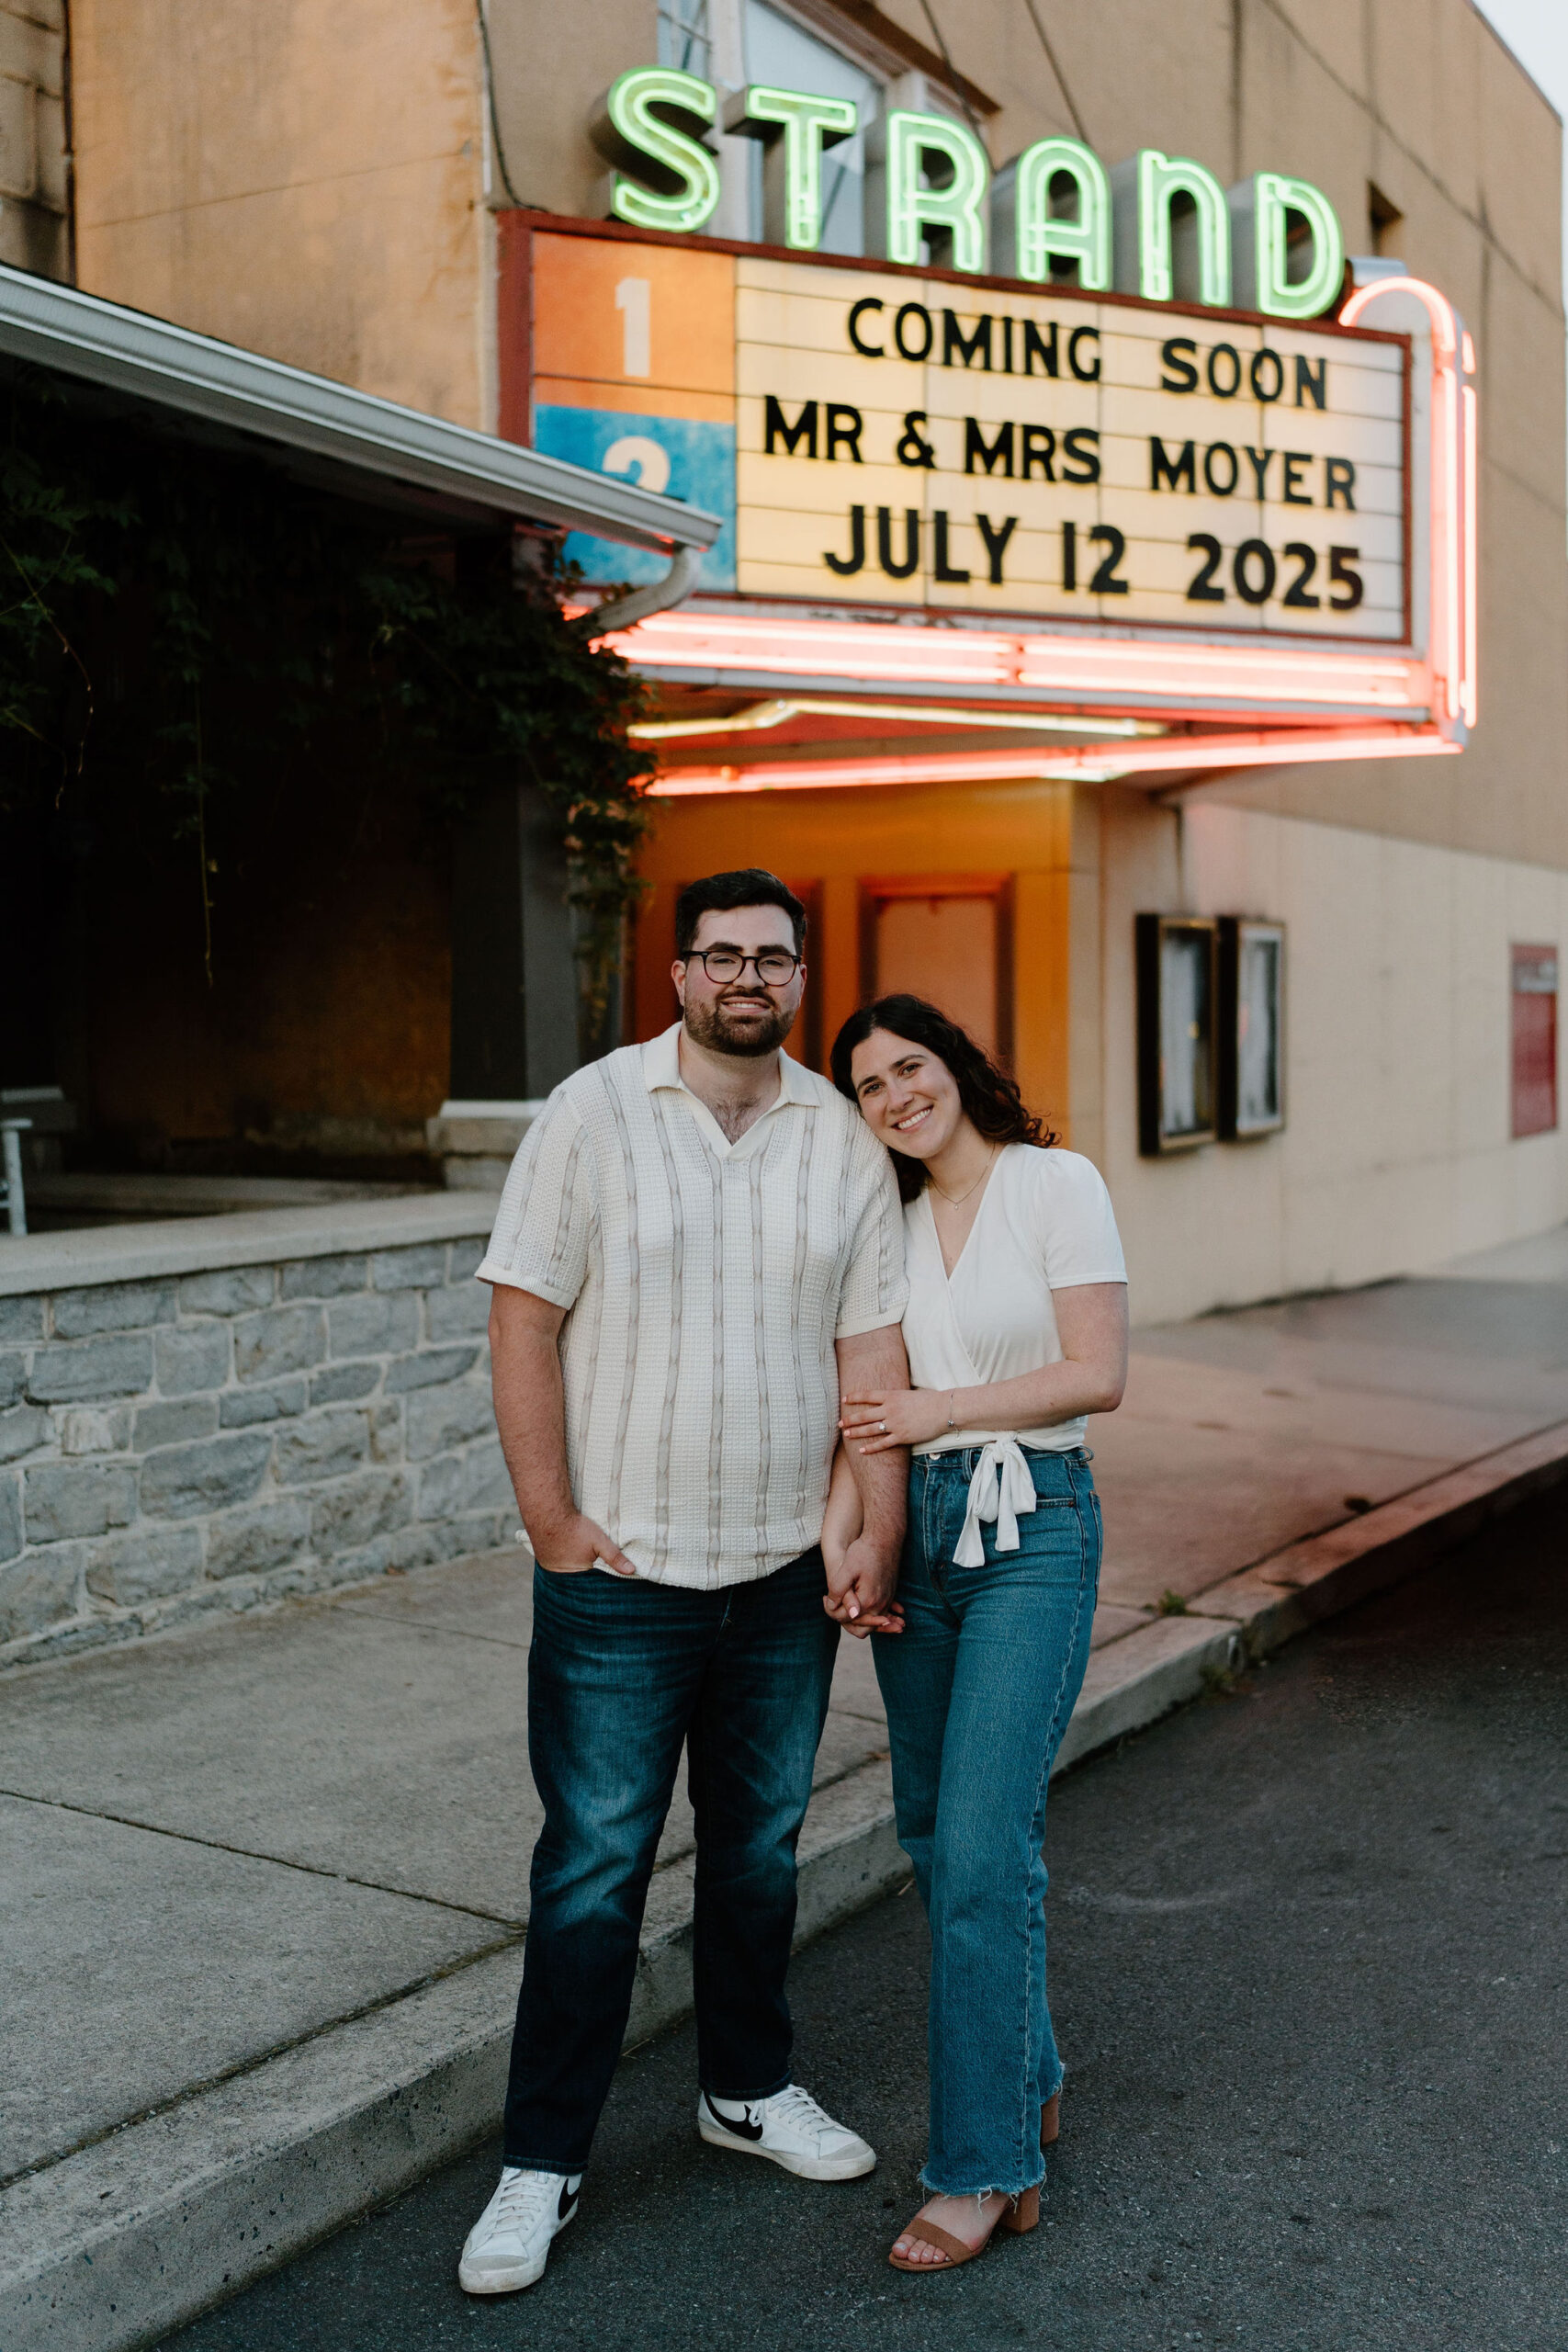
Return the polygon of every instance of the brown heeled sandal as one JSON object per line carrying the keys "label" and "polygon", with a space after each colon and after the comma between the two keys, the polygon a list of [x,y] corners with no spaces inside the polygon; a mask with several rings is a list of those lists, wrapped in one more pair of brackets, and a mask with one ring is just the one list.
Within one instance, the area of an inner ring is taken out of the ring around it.
{"label": "brown heeled sandal", "polygon": [[984,2252],[998,2231],[1019,2235],[1032,2231],[1039,2222],[1039,2188],[1032,2188],[1022,2192],[1001,2211],[987,2235],[979,2245],[970,2246],[938,2225],[917,2218],[899,2235],[937,2248],[944,2259],[932,2263],[908,2260],[891,2251],[888,2259],[893,2267],[914,2273],[938,2272],[965,2264]]}
{"label": "brown heeled sandal", "polygon": [[1059,2137],[1060,2119],[1060,2090],[1043,2104],[1042,2112],[1040,2143],[1043,2151],[1055,2144]]}

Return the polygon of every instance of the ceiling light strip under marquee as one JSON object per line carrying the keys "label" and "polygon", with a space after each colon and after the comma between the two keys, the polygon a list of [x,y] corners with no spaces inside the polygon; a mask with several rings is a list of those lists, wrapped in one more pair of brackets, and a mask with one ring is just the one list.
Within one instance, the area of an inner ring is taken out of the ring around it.
{"label": "ceiling light strip under marquee", "polygon": [[[647,742],[769,730],[793,721],[798,716],[891,719],[926,726],[955,726],[969,729],[995,723],[992,715],[983,710],[931,704],[818,697],[808,695],[760,701],[727,717],[684,718],[631,724],[626,732],[633,741]],[[1126,737],[1164,732],[1161,722],[1139,718],[1039,713],[1009,707],[1006,724],[1010,729]]]}
{"label": "ceiling light strip under marquee", "polygon": [[1435,729],[1392,728],[1382,729],[1301,729],[1212,738],[1190,737],[1115,747],[1099,744],[1049,756],[1027,750],[926,753],[800,762],[762,762],[739,766],[688,767],[666,771],[649,788],[650,797],[668,797],[746,792],[877,786],[1000,783],[1013,781],[1110,781],[1175,773],[1454,753],[1463,745]]}
{"label": "ceiling light strip under marquee", "polygon": [[[658,615],[603,641],[631,662],[663,671],[682,669],[793,676],[837,676],[871,685],[902,682],[972,688],[1019,687],[1054,695],[1131,695],[1193,702],[1209,698],[1315,703],[1406,712],[1427,707],[1427,667],[1407,654],[1365,654],[1316,648],[1240,647],[1033,633],[1014,635],[951,628],[678,611]],[[1004,707],[976,715],[1008,724]]]}

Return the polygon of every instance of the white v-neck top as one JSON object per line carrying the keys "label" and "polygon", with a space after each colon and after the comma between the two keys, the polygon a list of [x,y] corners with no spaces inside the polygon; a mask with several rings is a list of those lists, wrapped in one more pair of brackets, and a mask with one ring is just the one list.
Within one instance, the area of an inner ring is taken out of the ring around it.
{"label": "white v-neck top", "polygon": [[[909,1297],[902,1324],[913,1385],[942,1390],[971,1388],[1013,1378],[1064,1359],[1052,1295],[1059,1288],[1126,1281],[1124,1259],[1106,1184],[1090,1160],[1064,1148],[1015,1144],[1004,1147],[989,1174],[975,1221],[950,1277],[945,1270],[927,1187],[904,1208]],[[1069,1452],[1085,1440],[1085,1416],[1052,1425],[1023,1430],[959,1429],[913,1449],[921,1455],[1008,1441],[1043,1450]]]}

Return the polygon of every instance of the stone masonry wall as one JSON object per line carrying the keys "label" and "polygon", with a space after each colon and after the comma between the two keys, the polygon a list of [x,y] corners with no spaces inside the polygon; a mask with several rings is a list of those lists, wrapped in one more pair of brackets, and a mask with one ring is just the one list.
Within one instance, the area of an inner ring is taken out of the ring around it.
{"label": "stone masonry wall", "polygon": [[517,1520],[491,1412],[485,1327],[491,1294],[471,1277],[484,1247],[478,1238],[0,1299],[0,1666],[144,1634],[213,1610],[236,1610],[495,1546],[509,1540]]}

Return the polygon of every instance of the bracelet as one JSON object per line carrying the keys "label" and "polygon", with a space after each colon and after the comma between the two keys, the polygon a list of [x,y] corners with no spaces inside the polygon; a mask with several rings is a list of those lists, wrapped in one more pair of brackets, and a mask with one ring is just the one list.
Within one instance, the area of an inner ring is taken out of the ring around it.
{"label": "bracelet", "polygon": [[949,1391],[949,1414],[946,1425],[947,1430],[951,1430],[957,1426],[954,1416],[955,1391]]}

